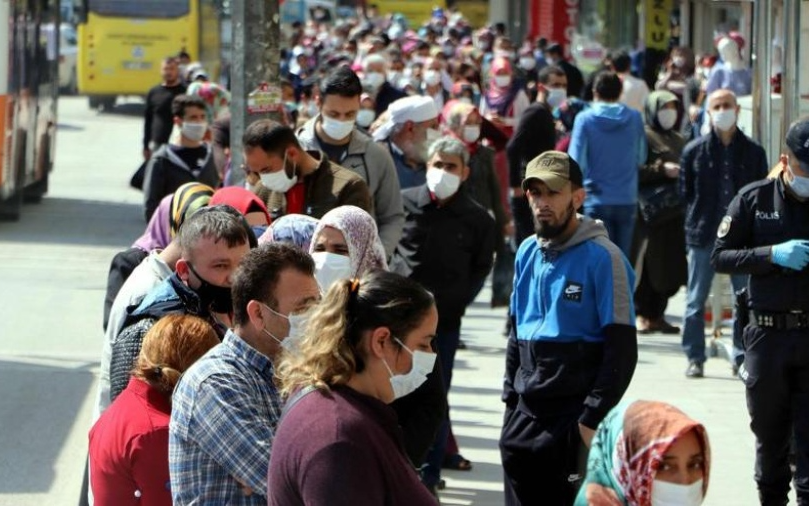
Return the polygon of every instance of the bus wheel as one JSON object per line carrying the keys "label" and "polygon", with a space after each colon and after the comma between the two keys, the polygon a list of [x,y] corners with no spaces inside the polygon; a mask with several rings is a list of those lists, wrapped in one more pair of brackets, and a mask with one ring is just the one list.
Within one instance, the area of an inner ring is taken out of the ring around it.
{"label": "bus wheel", "polygon": [[40,203],[48,190],[49,180],[49,173],[51,168],[50,155],[50,136],[46,135],[42,137],[41,144],[38,149],[38,163],[37,172],[42,174],[41,179],[24,189],[24,203]]}
{"label": "bus wheel", "polygon": [[88,98],[89,107],[92,109],[98,109],[100,106],[100,97],[91,95]]}
{"label": "bus wheel", "polygon": [[117,98],[116,96],[105,96],[100,98],[100,107],[102,111],[107,112],[112,112],[115,106]]}
{"label": "bus wheel", "polygon": [[25,177],[25,134],[18,131],[16,155],[17,160],[13,168],[16,179],[15,192],[5,200],[0,200],[0,221],[19,221],[23,204]]}

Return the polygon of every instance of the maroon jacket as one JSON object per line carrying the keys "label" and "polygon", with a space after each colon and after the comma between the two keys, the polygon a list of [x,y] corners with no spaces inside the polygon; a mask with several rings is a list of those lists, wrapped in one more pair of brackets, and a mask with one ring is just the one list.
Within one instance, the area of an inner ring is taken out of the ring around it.
{"label": "maroon jacket", "polygon": [[333,388],[329,393],[317,390],[303,397],[282,419],[274,438],[268,476],[269,505],[284,506],[324,505],[335,506],[375,505],[398,506],[435,506],[437,502],[420,481],[406,456],[395,412],[383,402],[343,386]]}

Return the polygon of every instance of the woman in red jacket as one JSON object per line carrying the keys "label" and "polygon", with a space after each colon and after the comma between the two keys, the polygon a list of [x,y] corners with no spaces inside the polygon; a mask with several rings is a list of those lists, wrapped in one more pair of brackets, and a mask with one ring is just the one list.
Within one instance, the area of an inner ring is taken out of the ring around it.
{"label": "woman in red jacket", "polygon": [[169,483],[168,454],[168,431],[171,408],[171,394],[182,373],[206,352],[219,343],[216,333],[208,323],[198,317],[182,315],[169,315],[159,320],[146,335],[129,384],[97,421],[90,432],[90,477],[95,506],[123,506],[130,505],[171,506],[172,499]]}

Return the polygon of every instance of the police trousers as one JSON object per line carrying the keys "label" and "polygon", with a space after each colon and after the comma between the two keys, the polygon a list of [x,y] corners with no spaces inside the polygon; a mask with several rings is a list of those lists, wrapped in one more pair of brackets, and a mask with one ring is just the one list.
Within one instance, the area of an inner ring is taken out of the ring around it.
{"label": "police trousers", "polygon": [[789,463],[790,443],[794,433],[796,445],[796,467],[794,482],[799,505],[809,506],[809,329],[779,330],[750,324],[744,329],[743,340],[745,350],[744,367],[740,374],[745,383],[747,404],[751,420],[750,427],[756,438],[755,476],[762,506],[786,505],[792,475]]}
{"label": "police trousers", "polygon": [[504,471],[505,506],[572,506],[584,477],[587,451],[581,439],[578,424],[578,417],[574,415],[543,418],[534,417],[517,407],[507,407],[500,442],[501,457]]}

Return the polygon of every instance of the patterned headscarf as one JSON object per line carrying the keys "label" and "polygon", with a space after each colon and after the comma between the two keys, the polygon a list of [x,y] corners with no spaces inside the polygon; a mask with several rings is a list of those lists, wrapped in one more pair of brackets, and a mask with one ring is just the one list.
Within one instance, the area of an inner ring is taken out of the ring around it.
{"label": "patterned headscarf", "polygon": [[305,251],[309,251],[310,245],[318,220],[310,216],[299,214],[289,214],[281,217],[272,222],[270,226],[258,239],[259,245],[274,242],[281,242],[294,244]]}
{"label": "patterned headscarf", "polygon": [[328,212],[323,216],[314,232],[309,251],[313,253],[319,235],[325,227],[330,227],[340,231],[343,235],[347,245],[352,268],[352,277],[360,277],[373,270],[388,270],[385,250],[379,237],[375,221],[366,211],[354,206],[340,206]]}
{"label": "patterned headscarf", "polygon": [[174,193],[171,205],[170,221],[172,237],[176,236],[177,232],[184,221],[195,212],[201,208],[207,206],[214,192],[213,188],[204,184],[196,182],[191,182],[180,186]]}
{"label": "patterned headscarf", "polygon": [[[520,88],[520,84],[514,79],[512,66],[509,60],[503,57],[495,57],[489,71],[489,88],[484,98],[490,108],[494,110],[501,116],[507,116],[508,110],[511,106],[516,95]],[[512,77],[511,83],[505,87],[501,87],[497,85],[495,77],[500,70],[506,70]]]}
{"label": "patterned headscarf", "polygon": [[199,97],[206,103],[206,112],[207,120],[209,124],[218,119],[229,110],[231,99],[231,93],[218,84],[210,82],[192,82],[188,86],[186,94]]}
{"label": "patterned headscarf", "polygon": [[156,210],[153,214],[149,222],[143,235],[134,242],[133,247],[136,247],[146,252],[165,248],[171,240],[170,225],[170,213],[173,195],[168,195],[161,200]]}
{"label": "patterned headscarf", "polygon": [[695,432],[702,448],[704,459],[703,497],[707,491],[710,467],[710,448],[706,431],[702,425],[686,416],[682,411],[666,403],[651,401],[623,402],[613,409],[599,425],[589,453],[586,479],[574,505],[586,505],[585,493],[589,484],[597,484],[615,491],[622,503],[631,506],[650,506],[653,481],[667,451],[676,440],[691,431]]}

